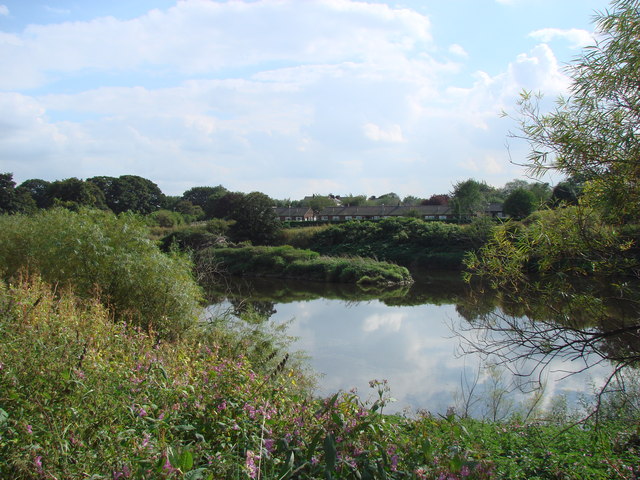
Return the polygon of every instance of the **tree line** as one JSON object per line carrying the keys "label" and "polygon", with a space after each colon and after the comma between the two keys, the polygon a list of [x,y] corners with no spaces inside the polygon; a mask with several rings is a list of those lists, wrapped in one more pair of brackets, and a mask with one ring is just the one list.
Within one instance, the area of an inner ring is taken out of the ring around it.
{"label": "tree line", "polygon": [[576,204],[584,183],[577,174],[551,188],[548,183],[533,182],[517,179],[507,183],[501,188],[491,186],[481,181],[470,179],[456,183],[449,193],[437,194],[422,198],[411,195],[403,198],[391,191],[380,196],[317,194],[299,200],[283,199],[274,199],[260,192],[243,193],[230,191],[222,185],[192,187],[179,196],[166,196],[154,181],[135,175],[124,175],[119,177],[97,176],[83,180],[74,177],[62,180],[50,181],[39,179],[29,179],[17,186],[12,173],[1,173],[0,178],[0,213],[33,213],[39,209],[62,207],[72,210],[85,207],[109,210],[115,213],[130,212],[147,215],[164,210],[164,215],[158,215],[160,223],[174,222],[166,212],[178,214],[187,222],[217,218],[228,219],[239,215],[240,209],[263,207],[308,207],[318,214],[324,208],[337,205],[364,206],[387,205],[450,205],[459,215],[471,215],[482,212],[488,203],[503,203],[505,213],[514,218],[522,218],[542,206],[564,204]]}

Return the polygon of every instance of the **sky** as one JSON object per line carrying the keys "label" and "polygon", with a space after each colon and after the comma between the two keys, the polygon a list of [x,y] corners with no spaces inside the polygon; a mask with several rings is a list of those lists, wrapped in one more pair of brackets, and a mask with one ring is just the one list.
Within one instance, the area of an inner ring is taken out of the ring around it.
{"label": "sky", "polygon": [[[525,179],[526,143],[509,137],[517,128],[515,120],[500,113],[513,113],[521,90],[540,91],[550,100],[567,93],[569,82],[564,68],[594,41],[593,14],[609,7],[606,0],[109,0],[0,0],[0,172],[12,172],[18,184],[28,179],[59,180],[72,177],[139,175],[156,183],[166,195],[180,195],[192,187],[222,185],[235,192],[261,191],[277,199],[300,199],[310,194],[379,195],[391,192],[423,198],[452,191],[455,183],[471,178],[499,187],[514,179]],[[553,185],[561,178],[543,178]]]}

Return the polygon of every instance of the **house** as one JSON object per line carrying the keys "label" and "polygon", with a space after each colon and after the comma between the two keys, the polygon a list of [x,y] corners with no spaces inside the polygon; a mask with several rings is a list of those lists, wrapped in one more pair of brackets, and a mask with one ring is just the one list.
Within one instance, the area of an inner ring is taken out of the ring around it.
{"label": "house", "polygon": [[421,218],[427,220],[447,220],[455,217],[454,213],[450,207],[439,205],[393,206],[380,205],[378,206],[361,206],[329,207],[322,209],[317,218],[319,221],[339,221],[362,220],[377,220],[390,217],[410,217]]}
{"label": "house", "polygon": [[485,213],[493,218],[505,218],[508,216],[504,213],[503,208],[503,204],[498,202],[493,202],[488,205],[486,210]]}
{"label": "house", "polygon": [[312,209],[308,207],[274,207],[274,210],[280,221],[310,221],[315,219]]}

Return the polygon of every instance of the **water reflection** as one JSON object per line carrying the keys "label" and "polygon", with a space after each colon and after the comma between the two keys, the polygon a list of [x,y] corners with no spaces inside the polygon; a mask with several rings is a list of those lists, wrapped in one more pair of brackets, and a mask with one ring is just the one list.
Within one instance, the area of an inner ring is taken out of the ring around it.
{"label": "water reflection", "polygon": [[[237,314],[252,308],[259,310],[274,323],[290,322],[288,333],[297,338],[291,348],[307,353],[312,369],[321,375],[318,394],[329,395],[339,390],[356,389],[365,400],[372,392],[367,385],[371,379],[388,379],[396,401],[390,411],[427,409],[435,413],[444,413],[449,406],[465,404],[455,397],[478,375],[475,393],[482,395],[483,390],[502,388],[512,390],[513,385],[522,383],[520,374],[541,365],[538,357],[522,355],[511,365],[513,371],[486,369],[486,351],[470,349],[471,355],[460,354],[471,345],[482,345],[488,331],[502,335],[489,339],[494,343],[504,338],[505,331],[487,329],[498,318],[520,318],[522,303],[510,303],[513,299],[470,290],[454,273],[421,275],[411,287],[376,292],[359,290],[355,286],[253,279],[242,279],[210,292],[212,303],[227,302]],[[546,381],[545,402],[562,393],[573,402],[582,393],[591,391],[590,382],[600,383],[610,371],[609,364],[600,364],[579,375],[566,377],[566,371],[582,369],[579,365],[585,359],[557,355],[550,357],[542,378]],[[487,405],[481,401],[474,404],[470,414],[490,416]],[[525,395],[516,391],[509,397],[515,402],[521,401]],[[508,408],[508,401],[500,408]]]}

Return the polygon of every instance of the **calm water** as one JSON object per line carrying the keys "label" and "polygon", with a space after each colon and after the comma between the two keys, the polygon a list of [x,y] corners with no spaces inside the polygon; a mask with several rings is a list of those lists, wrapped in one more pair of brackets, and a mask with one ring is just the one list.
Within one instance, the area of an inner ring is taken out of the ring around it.
{"label": "calm water", "polygon": [[[350,286],[310,284],[272,280],[241,280],[224,286],[227,294],[217,294],[212,310],[227,309],[233,297],[246,299],[258,309],[270,315],[268,321],[278,324],[289,322],[288,334],[296,338],[290,349],[305,352],[312,369],[320,375],[317,393],[324,396],[337,392],[356,389],[363,400],[374,397],[375,392],[369,388],[369,380],[387,379],[394,401],[388,411],[416,410],[423,409],[442,414],[451,406],[461,407],[460,395],[478,376],[477,394],[504,387],[511,392],[500,408],[506,413],[508,401],[521,402],[526,398],[512,386],[515,378],[506,368],[490,370],[478,355],[463,355],[461,347],[464,343],[458,333],[463,330],[473,336],[473,329],[469,331],[469,322],[460,312],[468,316],[467,287],[453,274],[424,275],[410,288],[365,294]],[[590,380],[598,382],[608,372],[608,366],[603,365],[584,374],[566,377],[566,370],[580,368],[580,362],[557,362],[548,371],[545,396],[547,402],[563,393],[572,403],[580,393],[591,391]],[[480,400],[471,408],[475,415],[490,415],[487,401]],[[235,306],[240,310],[246,303],[239,305],[236,300]]]}

